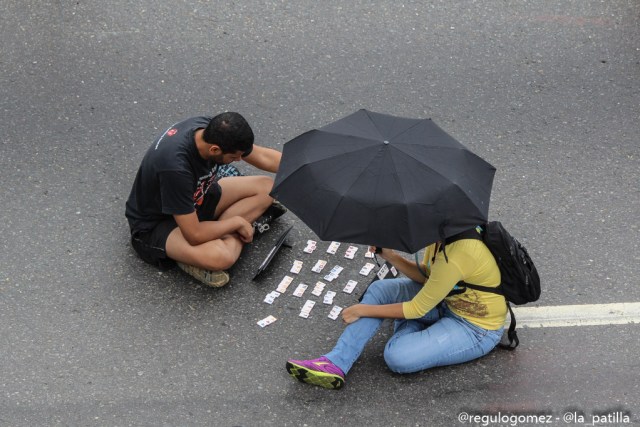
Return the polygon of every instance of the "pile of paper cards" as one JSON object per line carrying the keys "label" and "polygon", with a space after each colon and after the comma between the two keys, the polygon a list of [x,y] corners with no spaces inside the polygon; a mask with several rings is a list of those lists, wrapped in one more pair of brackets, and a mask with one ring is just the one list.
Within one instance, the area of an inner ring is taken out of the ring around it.
{"label": "pile of paper cards", "polygon": [[[333,306],[328,315],[329,319],[336,320],[344,308],[334,304],[334,299],[337,294],[335,290],[328,289],[334,281],[338,281],[344,293],[352,294],[359,282],[355,280],[347,280],[343,286],[338,280],[340,275],[344,270],[344,266],[334,265],[332,269],[323,276],[323,281],[317,280],[310,293],[316,297],[322,297],[323,304]],[[302,274],[305,264],[312,265],[311,272],[321,274],[329,263],[328,259],[318,259],[314,262],[308,259],[304,261],[295,259],[289,271],[293,275],[287,275],[281,280],[276,289],[265,296],[264,303],[272,305],[278,298],[287,293],[289,287],[294,281],[294,275]],[[299,316],[306,319],[310,317],[316,302],[311,299],[307,299],[300,312]],[[305,258],[314,253],[318,248],[318,242],[308,239],[303,250]],[[307,283],[299,282],[292,293],[293,297],[302,298],[309,287]],[[348,260],[355,260],[359,247],[350,244],[344,252],[344,258]],[[326,254],[336,255],[341,247],[341,242],[331,242],[326,250]],[[374,263],[368,262],[360,269],[359,274],[368,277],[375,267]],[[276,321],[274,315],[258,321],[259,326],[264,327]],[[373,258],[373,253],[364,250],[364,258]]]}

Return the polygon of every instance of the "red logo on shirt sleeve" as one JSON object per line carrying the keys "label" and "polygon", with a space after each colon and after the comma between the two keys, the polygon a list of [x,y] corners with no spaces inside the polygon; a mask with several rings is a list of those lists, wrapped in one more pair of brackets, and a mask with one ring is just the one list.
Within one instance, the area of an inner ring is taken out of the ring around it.
{"label": "red logo on shirt sleeve", "polygon": [[178,131],[176,130],[178,129],[172,128],[167,131],[167,136],[172,137],[170,136],[174,136]]}

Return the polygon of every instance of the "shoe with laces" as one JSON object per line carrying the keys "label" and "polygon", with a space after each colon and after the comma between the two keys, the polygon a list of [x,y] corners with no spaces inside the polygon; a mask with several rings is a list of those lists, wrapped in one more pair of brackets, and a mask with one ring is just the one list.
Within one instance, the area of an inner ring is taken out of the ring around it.
{"label": "shoe with laces", "polygon": [[270,226],[269,224],[287,212],[287,208],[277,201],[274,200],[272,204],[253,224],[256,233],[261,234],[269,230]]}
{"label": "shoe with laces", "polygon": [[226,164],[222,165],[218,165],[216,172],[216,179],[220,179],[225,177],[236,176],[243,176],[243,173],[238,170],[234,165],[230,164]]}
{"label": "shoe with laces", "polygon": [[177,262],[178,267],[196,279],[208,286],[213,287],[221,287],[228,283],[230,279],[229,274],[225,271],[213,271],[204,269],[190,265],[179,262]]}
{"label": "shoe with laces", "polygon": [[310,360],[288,360],[286,364],[286,369],[291,376],[299,381],[329,389],[339,389],[343,387],[344,383],[344,372],[328,359],[323,356],[319,358]]}

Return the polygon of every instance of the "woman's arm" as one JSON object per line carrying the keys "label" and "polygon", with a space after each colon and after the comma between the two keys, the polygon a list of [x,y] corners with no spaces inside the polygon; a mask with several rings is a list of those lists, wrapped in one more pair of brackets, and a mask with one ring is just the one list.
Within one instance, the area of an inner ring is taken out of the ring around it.
{"label": "woman's arm", "polygon": [[[396,252],[390,249],[383,249],[379,254],[382,258],[390,263],[399,271],[412,280],[419,283],[424,283],[428,278],[423,274],[415,263],[403,257]],[[370,250],[375,250],[375,247],[370,247]]]}
{"label": "woman's arm", "polygon": [[358,304],[345,308],[342,313],[343,320],[348,324],[356,321],[362,317],[381,318],[402,319],[404,318],[403,307],[403,303],[396,303],[394,304],[378,305]]}

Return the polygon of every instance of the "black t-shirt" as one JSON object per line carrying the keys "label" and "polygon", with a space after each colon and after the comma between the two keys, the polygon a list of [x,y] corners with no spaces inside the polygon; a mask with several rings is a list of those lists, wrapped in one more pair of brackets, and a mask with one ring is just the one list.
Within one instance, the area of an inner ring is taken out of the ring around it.
{"label": "black t-shirt", "polygon": [[198,153],[194,138],[195,131],[206,127],[212,117],[201,116],[187,119],[172,126],[156,139],[143,158],[126,205],[125,214],[128,220],[132,233],[151,230],[159,223],[177,214],[188,214],[195,211],[202,202],[204,194],[215,181],[216,164],[201,157]]}

